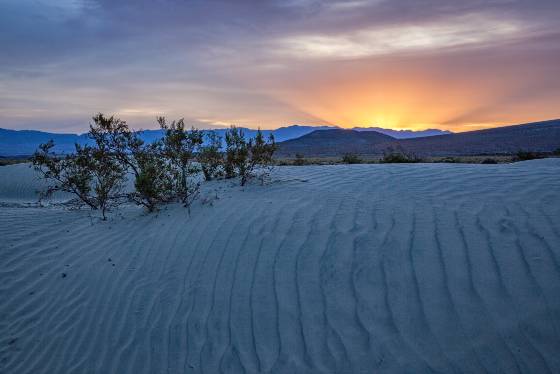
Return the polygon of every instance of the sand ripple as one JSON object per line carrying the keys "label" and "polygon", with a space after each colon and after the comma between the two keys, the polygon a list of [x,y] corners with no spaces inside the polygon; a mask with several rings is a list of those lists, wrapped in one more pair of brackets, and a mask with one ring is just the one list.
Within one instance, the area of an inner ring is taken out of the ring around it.
{"label": "sand ripple", "polygon": [[220,198],[211,205],[195,205],[190,218],[183,208],[173,205],[156,215],[146,215],[136,207],[126,207],[103,223],[86,211],[65,211],[59,207],[39,208],[31,204],[38,185],[30,170],[19,165],[0,168],[0,373],[198,373],[471,372],[560,372],[560,160],[550,159],[507,165],[372,165],[285,167],[277,169],[272,186],[233,187],[223,182],[205,186],[207,195],[216,190]]}

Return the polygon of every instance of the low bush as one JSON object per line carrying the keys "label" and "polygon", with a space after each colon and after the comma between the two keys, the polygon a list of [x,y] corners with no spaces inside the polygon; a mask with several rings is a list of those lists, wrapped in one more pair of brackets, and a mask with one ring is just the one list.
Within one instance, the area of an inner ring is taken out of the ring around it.
{"label": "low bush", "polygon": [[245,138],[243,130],[232,125],[229,130],[226,131],[225,136],[226,145],[224,170],[225,172],[225,177],[229,179],[237,176],[238,175],[243,176],[242,185],[244,185],[247,174],[249,151],[247,142]]}
{"label": "low bush", "polygon": [[91,126],[89,134],[91,138],[95,139],[96,144],[105,144],[113,156],[128,171],[133,173],[135,190],[127,194],[128,198],[137,204],[146,207],[149,212],[156,211],[159,205],[170,200],[172,194],[171,183],[172,178],[166,163],[160,152],[161,142],[156,142],[147,145],[139,138],[137,133],[130,130],[126,122],[112,116],[107,118],[101,113],[92,118],[96,126]]}
{"label": "low bush", "polygon": [[174,195],[182,202],[184,206],[190,209],[191,204],[198,196],[200,187],[200,183],[196,181],[194,177],[200,172],[200,168],[196,162],[196,153],[203,142],[203,135],[202,131],[192,128],[186,132],[183,118],[168,124],[164,117],[159,117],[158,122],[162,130],[164,130],[164,136],[161,142],[161,153],[165,160],[173,181],[172,190]]}
{"label": "low bush", "polygon": [[491,158],[486,158],[480,162],[482,163],[480,164],[498,164],[498,163],[495,159]]}
{"label": "low bush", "polygon": [[219,177],[224,174],[223,166],[224,158],[221,150],[222,142],[222,138],[213,131],[208,131],[205,135],[207,139],[206,145],[201,146],[198,154],[198,158],[204,177],[208,181]]}
{"label": "low bush", "polygon": [[303,154],[297,153],[296,153],[294,161],[293,160],[293,165],[298,166],[302,166],[307,164],[307,160],[304,158]]}
{"label": "low bush", "polygon": [[[168,126],[163,117],[157,120],[165,131],[164,138],[151,144],[145,144],[136,133],[130,130],[125,122],[119,119],[98,114],[94,118],[87,136],[93,141],[91,145],[76,145],[74,153],[62,156],[52,153],[54,145],[52,141],[41,145],[32,158],[33,166],[49,184],[39,197],[46,198],[58,191],[73,193],[76,197],[75,204],[86,205],[92,209],[101,211],[102,219],[106,220],[106,212],[124,202],[131,201],[152,211],[156,210],[160,204],[179,199],[187,208],[197,196],[198,184],[192,182],[196,169],[193,162],[195,149],[201,142],[200,134],[196,131],[184,131],[183,121],[174,122]],[[123,194],[127,173],[133,173],[134,191]]]}
{"label": "low bush", "polygon": [[342,163],[349,164],[359,164],[363,162],[356,154],[351,153],[347,153],[345,154],[344,154],[341,160]]}
{"label": "low bush", "polygon": [[[144,207],[150,212],[156,211],[161,204],[178,200],[188,209],[199,194],[200,188],[199,176],[201,171],[207,181],[225,174],[229,177],[240,176],[242,186],[252,177],[259,177],[262,184],[273,166],[273,155],[277,147],[271,135],[267,141],[259,129],[255,138],[246,142],[242,130],[232,127],[226,134],[226,158],[221,150],[221,138],[213,132],[204,133],[198,129],[185,130],[184,120],[168,122],[163,116],[156,119],[164,133],[163,139],[145,145],[136,132],[130,130],[125,121],[99,114],[94,117],[88,135],[92,142],[83,146],[76,144],[74,153],[66,155],[57,155],[52,151],[55,144],[51,141],[40,146],[31,159],[34,167],[49,184],[39,197],[46,198],[58,191],[68,192],[76,196],[74,202],[78,205],[85,205],[94,210],[100,210],[104,221],[109,209],[127,201],[133,202]],[[131,173],[133,177],[134,191],[123,193],[125,182]],[[208,141],[204,144],[204,135]]]}
{"label": "low bush", "polygon": [[269,175],[273,165],[273,155],[277,147],[273,135],[269,136],[268,140],[265,139],[260,129],[258,130],[255,139],[246,140],[242,129],[233,126],[225,133],[226,148],[226,152],[224,168],[226,178],[240,177],[240,183],[243,187],[249,179],[256,176],[264,183],[265,178]]}
{"label": "low bush", "polygon": [[63,156],[56,155],[51,151],[54,146],[53,140],[41,145],[32,158],[32,163],[36,171],[50,183],[41,194],[41,198],[50,197],[54,193],[58,191],[71,193],[78,198],[74,201],[79,205],[86,205],[92,209],[101,211],[102,219],[106,220],[106,212],[121,203],[123,199],[122,191],[126,177],[126,168],[112,150],[110,138],[103,129],[102,120],[106,120],[102,115],[94,116],[94,124],[90,125],[89,137],[95,142],[93,146],[88,145],[82,146],[76,144],[74,154]]}
{"label": "low bush", "polygon": [[538,159],[545,157],[543,155],[537,152],[527,151],[523,151],[521,150],[516,153],[515,158],[516,161],[524,161]]}
{"label": "low bush", "polygon": [[260,129],[259,128],[254,139],[250,139],[249,143],[249,147],[251,166],[251,175],[257,177],[263,186],[265,180],[269,177],[274,165],[273,155],[277,148],[274,137],[271,133],[266,141]]}
{"label": "low bush", "polygon": [[414,154],[409,154],[401,150],[396,150],[390,147],[384,154],[383,158],[379,161],[382,163],[418,163],[423,160]]}
{"label": "low bush", "polygon": [[134,183],[135,191],[128,196],[137,204],[145,207],[150,212],[158,210],[159,206],[174,199],[174,186],[175,184],[171,170],[164,157],[161,156],[161,142],[154,142],[154,143],[144,146],[132,155],[135,166],[135,176]]}

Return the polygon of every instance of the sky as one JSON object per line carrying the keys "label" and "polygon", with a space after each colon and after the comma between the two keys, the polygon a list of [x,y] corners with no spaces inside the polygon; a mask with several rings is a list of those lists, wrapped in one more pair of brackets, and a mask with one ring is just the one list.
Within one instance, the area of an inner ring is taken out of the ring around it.
{"label": "sky", "polygon": [[98,112],[116,115],[128,121],[131,128],[156,128],[155,116],[164,115],[172,119],[184,117],[187,123],[200,127],[236,125],[267,129],[296,124],[304,125],[375,126],[398,129],[440,128],[458,132],[560,117],[560,1],[454,0],[133,0],[0,0],[0,128],[31,129],[59,132],[86,132],[90,117]]}

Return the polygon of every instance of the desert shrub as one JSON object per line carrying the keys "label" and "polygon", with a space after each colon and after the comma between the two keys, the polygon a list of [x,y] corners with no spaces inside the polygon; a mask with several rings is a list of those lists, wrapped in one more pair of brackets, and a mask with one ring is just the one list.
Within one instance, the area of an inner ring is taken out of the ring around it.
{"label": "desert shrub", "polygon": [[85,205],[94,210],[101,210],[102,219],[106,220],[106,212],[119,204],[123,198],[122,189],[126,175],[126,170],[123,166],[110,151],[104,141],[99,139],[95,139],[95,146],[82,146],[75,144],[75,154],[59,157],[51,151],[55,144],[51,141],[41,145],[32,158],[32,163],[35,169],[50,183],[41,194],[41,198],[50,197],[54,193],[58,191],[68,192],[77,196],[75,202],[79,205]]}
{"label": "desert shrub", "polygon": [[[265,180],[265,179],[269,177],[274,164],[273,155],[277,148],[274,137],[271,133],[266,141],[264,136],[259,128],[255,137],[256,138],[250,140],[248,146],[250,154],[249,161],[249,166],[246,170],[247,172],[247,177],[253,176],[254,173],[263,185]],[[242,174],[242,185],[245,185],[246,178],[244,182]]]}
{"label": "desert shrub", "polygon": [[139,137],[137,132],[131,131],[126,122],[112,116],[107,117],[100,113],[93,118],[94,126],[90,126],[89,136],[98,144],[102,144],[126,170],[133,173],[135,190],[126,196],[135,203],[144,206],[150,212],[157,210],[158,206],[170,200],[173,193],[173,176],[162,152],[162,142],[156,142],[152,144],[145,144]]}
{"label": "desert shrub", "polygon": [[189,131],[185,131],[184,119],[173,121],[169,125],[164,117],[159,117],[158,122],[165,133],[161,144],[162,155],[166,160],[173,182],[172,190],[175,196],[182,202],[184,206],[189,208],[192,203],[198,196],[200,185],[201,184],[194,180],[200,169],[196,162],[196,154],[203,141],[203,132],[193,128]]}
{"label": "desert shrub", "polygon": [[225,133],[226,148],[225,155],[225,166],[224,166],[226,178],[233,178],[237,175],[245,174],[245,168],[246,170],[249,154],[248,144],[245,139],[243,130],[232,125]]}
{"label": "desert shrub", "polygon": [[[130,130],[126,122],[112,116],[107,117],[100,113],[94,116],[88,135],[92,144],[81,146],[76,144],[74,153],[63,156],[54,155],[52,141],[41,145],[31,160],[35,169],[50,183],[40,198],[49,197],[58,190],[76,195],[75,203],[100,211],[104,220],[109,209],[129,200],[154,212],[160,204],[179,199],[188,209],[198,196],[200,187],[198,176],[201,169],[207,181],[226,173],[226,177],[240,176],[243,186],[251,176],[259,176],[263,184],[274,164],[273,157],[276,147],[273,136],[266,140],[259,129],[254,139],[246,141],[242,130],[232,127],[226,134],[226,159],[221,151],[221,138],[213,132],[207,133],[208,143],[203,145],[203,132],[195,129],[186,130],[182,119],[168,124],[164,116],[157,119],[164,132],[164,138],[151,144],[145,144],[135,132]],[[134,192],[123,193],[123,187],[129,173],[133,175]]]}
{"label": "desert shrub", "polygon": [[[122,191],[126,177],[126,169],[113,155],[108,149],[103,147],[101,144],[97,144],[97,147],[84,146],[82,156],[89,158],[89,165],[86,167],[93,173],[93,189],[97,201],[97,205],[101,212],[104,221],[106,218],[106,211],[111,208],[118,206],[122,202],[124,197]],[[80,154],[78,149],[76,154]]]}
{"label": "desert shrub", "polygon": [[409,154],[402,150],[394,149],[389,147],[388,150],[384,152],[384,157],[379,161],[382,163],[418,163],[422,161],[419,157],[414,154]]}
{"label": "desert shrub", "polygon": [[517,161],[522,161],[538,159],[543,158],[543,155],[540,154],[536,152],[519,150],[516,154],[515,157],[516,162]]}
{"label": "desert shrub", "polygon": [[351,153],[347,153],[345,154],[344,154],[341,160],[343,163],[350,164],[357,164],[362,163],[362,159],[361,159],[355,154]]}
{"label": "desert shrub", "polygon": [[293,160],[293,165],[298,166],[302,166],[307,164],[307,160],[304,158],[303,154],[297,153],[296,153],[294,161]]}
{"label": "desert shrub", "polygon": [[208,181],[221,176],[223,172],[224,157],[221,151],[222,141],[221,137],[213,131],[206,132],[207,141],[206,145],[201,146],[198,155],[198,160],[201,166],[204,178]]}
{"label": "desert shrub", "polygon": [[129,195],[136,204],[144,206],[150,212],[157,211],[160,204],[171,201],[174,197],[174,188],[175,182],[169,165],[166,161],[161,152],[161,142],[153,142],[155,143],[143,146],[131,154],[132,160],[135,170],[135,176],[134,183],[135,191]]}
{"label": "desert shrub", "polygon": [[482,163],[480,164],[496,164],[498,163],[495,159],[491,158],[486,158],[480,162]]}
{"label": "desert shrub", "polygon": [[[34,154],[31,159],[34,168],[46,181],[50,182],[46,189],[40,192],[40,199],[51,197],[55,192],[61,191],[74,194],[78,199],[92,209],[97,209],[97,205],[94,198],[90,196],[91,188],[92,175],[82,157],[78,157],[82,152],[75,155],[57,156],[51,151],[55,144],[51,139],[49,142],[40,145],[38,150]],[[76,144],[76,150],[81,148]]]}
{"label": "desert shrub", "polygon": [[130,130],[126,122],[112,116],[108,117],[100,113],[93,117],[93,124],[90,124],[90,129],[88,134],[89,138],[93,139],[97,147],[107,149],[108,152],[122,164],[136,172],[136,167],[130,154],[139,150],[143,146],[143,141],[138,137],[136,133]]}
{"label": "desert shrub", "polygon": [[226,178],[231,178],[236,176],[240,176],[241,186],[244,186],[249,179],[255,176],[259,177],[262,183],[269,174],[273,166],[273,155],[277,147],[272,134],[267,141],[259,128],[255,138],[248,141],[245,140],[244,134],[242,129],[233,126],[225,133],[226,147],[226,155],[224,168],[225,170]]}

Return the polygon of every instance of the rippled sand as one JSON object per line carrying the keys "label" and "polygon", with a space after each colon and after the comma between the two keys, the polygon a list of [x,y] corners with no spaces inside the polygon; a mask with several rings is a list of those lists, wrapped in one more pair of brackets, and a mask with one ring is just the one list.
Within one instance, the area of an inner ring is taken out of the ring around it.
{"label": "rippled sand", "polygon": [[27,165],[0,166],[0,373],[235,373],[472,372],[560,372],[560,158],[505,165],[458,165],[444,164],[281,167],[276,169],[271,186],[252,185],[244,189],[223,181],[204,185],[205,204],[197,203],[189,216],[181,206],[170,206],[156,215],[147,215],[137,207],[123,207],[106,222],[100,221],[88,211],[67,211],[58,206],[34,207],[35,192],[40,186]]}

